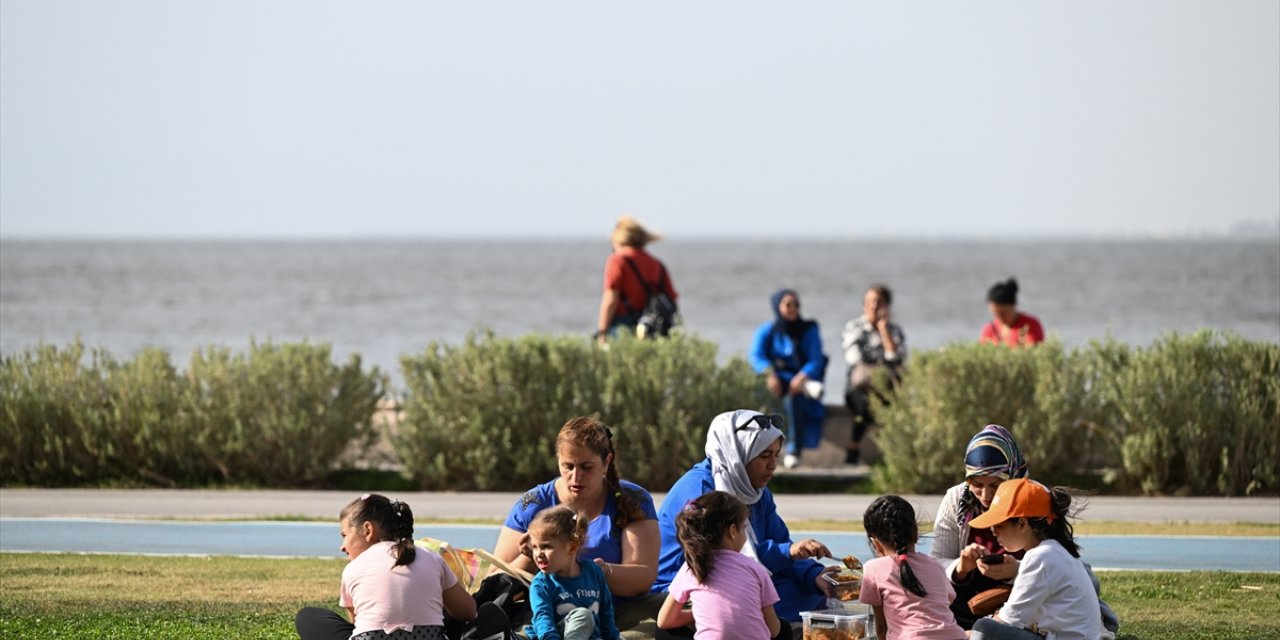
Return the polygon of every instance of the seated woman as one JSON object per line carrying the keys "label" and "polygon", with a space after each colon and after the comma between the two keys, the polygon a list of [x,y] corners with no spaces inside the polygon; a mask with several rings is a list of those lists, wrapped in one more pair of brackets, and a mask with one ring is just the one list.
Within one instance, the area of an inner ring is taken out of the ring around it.
{"label": "seated woman", "polygon": [[659,235],[649,231],[631,216],[622,216],[617,222],[611,236],[613,252],[606,260],[603,291],[597,321],[596,339],[601,344],[622,328],[634,334],[642,314],[649,302],[650,294],[664,293],[672,302],[677,301],[677,294],[664,264],[645,250],[647,245],[660,239]]}
{"label": "seated woman", "polygon": [[[957,622],[965,629],[971,629],[977,617],[967,604],[972,597],[989,589],[1010,584],[1016,576],[1023,551],[1007,552],[990,529],[971,526],[971,521],[989,509],[999,487],[1007,481],[1027,477],[1028,468],[1021,451],[1010,433],[1000,425],[988,425],[971,439],[966,449],[965,462],[965,481],[948,490],[937,510],[934,525],[934,540],[929,554],[943,563],[956,593],[951,608]],[[1119,626],[1118,619],[1106,604],[1099,601],[1100,616],[1105,627],[1113,633]],[[983,557],[1000,554],[1001,562],[984,562]]]}
{"label": "seated woman", "polygon": [[521,542],[538,511],[564,503],[589,518],[587,534],[578,554],[580,558],[594,560],[601,568],[614,598],[616,624],[623,631],[636,627],[642,620],[655,618],[664,598],[649,594],[657,572],[660,538],[656,512],[651,495],[639,485],[620,479],[611,430],[596,417],[576,417],[563,424],[556,441],[556,452],[560,473],[559,477],[529,490],[513,506],[499,535],[493,555],[531,573],[537,570],[531,559],[521,553]]}
{"label": "seated woman", "polygon": [[755,333],[747,358],[755,371],[766,375],[766,383],[773,396],[781,400],[788,427],[784,465],[789,469],[799,464],[802,449],[817,447],[820,443],[825,415],[825,408],[821,401],[821,386],[824,379],[827,360],[822,348],[821,334],[817,322],[801,318],[799,296],[791,289],[781,289],[771,297],[774,320],[762,324]]}
{"label": "seated woman", "polygon": [[[857,464],[860,457],[860,443],[867,430],[874,422],[870,400],[872,395],[887,403],[885,393],[892,390],[893,385],[900,377],[899,369],[906,361],[907,349],[905,336],[900,326],[890,320],[891,292],[885,284],[873,284],[864,295],[864,315],[846,323],[842,336],[842,345],[848,369],[845,401],[853,416],[852,436],[847,449],[846,464]],[[876,368],[885,368],[889,373],[889,389],[878,389],[873,385],[872,374]]]}
{"label": "seated woman", "polygon": [[983,327],[980,337],[980,342],[1012,346],[1026,346],[1038,344],[1045,340],[1044,331],[1039,320],[1034,316],[1018,311],[1017,306],[1018,285],[1015,279],[1011,278],[1006,281],[997,283],[989,289],[987,298],[989,307],[993,320]]}
{"label": "seated woman", "polygon": [[706,443],[707,458],[695,465],[671,487],[659,513],[662,544],[658,576],[653,588],[655,593],[665,592],[685,560],[676,531],[676,518],[686,503],[712,490],[724,491],[737,497],[749,507],[747,542],[741,551],[758,560],[769,573],[780,600],[774,607],[778,617],[787,622],[800,622],[800,612],[825,608],[828,583],[820,577],[824,571],[837,571],[838,567],[826,569],[814,559],[831,555],[827,547],[813,538],[792,542],[789,530],[778,514],[772,494],[766,487],[776,468],[784,437],[780,418],[748,410],[721,413],[711,422]]}

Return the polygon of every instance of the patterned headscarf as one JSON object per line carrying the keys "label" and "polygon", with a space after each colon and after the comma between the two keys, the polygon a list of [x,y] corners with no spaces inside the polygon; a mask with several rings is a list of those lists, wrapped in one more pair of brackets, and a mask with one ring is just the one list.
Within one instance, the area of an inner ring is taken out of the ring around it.
{"label": "patterned headscarf", "polygon": [[[1020,450],[1010,433],[1002,426],[990,424],[972,438],[967,446],[965,458],[966,479],[977,476],[992,476],[1006,480],[1026,477],[1028,473],[1027,465]],[[961,497],[958,522],[962,527],[970,520],[986,510],[979,501],[966,486]]]}

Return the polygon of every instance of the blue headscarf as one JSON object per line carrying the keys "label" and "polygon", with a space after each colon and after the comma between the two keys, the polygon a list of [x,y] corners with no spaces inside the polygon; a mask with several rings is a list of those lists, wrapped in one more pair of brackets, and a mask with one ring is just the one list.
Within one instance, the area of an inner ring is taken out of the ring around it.
{"label": "blue headscarf", "polygon": [[775,292],[771,297],[772,311],[774,315],[774,330],[783,332],[790,336],[795,344],[799,345],[812,322],[799,317],[794,321],[788,321],[783,318],[780,309],[781,302],[788,295],[795,297],[798,305],[800,296],[793,290],[786,287]]}

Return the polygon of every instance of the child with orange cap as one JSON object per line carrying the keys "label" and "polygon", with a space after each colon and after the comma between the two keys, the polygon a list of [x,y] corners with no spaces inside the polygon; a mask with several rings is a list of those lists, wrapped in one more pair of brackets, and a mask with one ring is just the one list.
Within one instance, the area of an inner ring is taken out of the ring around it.
{"label": "child with orange cap", "polygon": [[1060,488],[1049,489],[1034,480],[1019,478],[1001,483],[988,510],[970,522],[972,528],[990,527],[1004,549],[1013,552],[1026,549],[1009,599],[993,617],[978,619],[969,638],[981,640],[1097,640],[1105,635],[1098,612],[1098,599],[1074,538],[1072,526],[1068,518],[1072,497],[1067,490]]}

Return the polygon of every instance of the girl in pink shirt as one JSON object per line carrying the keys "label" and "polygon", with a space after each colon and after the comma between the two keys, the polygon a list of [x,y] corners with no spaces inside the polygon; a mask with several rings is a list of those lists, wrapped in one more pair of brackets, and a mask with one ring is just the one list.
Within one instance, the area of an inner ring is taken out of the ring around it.
{"label": "girl in pink shirt", "polygon": [[[676,517],[677,536],[682,546],[685,560],[669,587],[669,594],[659,612],[657,623],[660,629],[675,629],[693,624],[697,628],[693,637],[699,640],[768,640],[778,635],[782,626],[773,608],[779,597],[768,573],[758,561],[741,553],[748,540],[746,529],[749,512],[745,504],[729,493],[713,490],[689,502]],[[693,604],[692,612],[683,606],[691,600]]]}
{"label": "girl in pink shirt", "polygon": [[341,549],[351,560],[342,573],[340,605],[347,609],[350,623],[330,609],[308,607],[300,611],[294,619],[301,640],[446,640],[442,618],[445,610],[455,619],[468,620],[476,618],[476,604],[438,554],[416,547],[413,541],[413,514],[407,504],[376,494],[366,494],[344,507],[340,514]]}
{"label": "girl in pink shirt", "polygon": [[942,565],[929,556],[915,552],[918,535],[918,526],[913,507],[899,496],[890,495],[878,498],[865,510],[863,524],[877,557],[865,564],[860,601],[874,608],[878,638],[882,640],[965,640],[966,634],[956,622],[949,606],[955,594]]}

